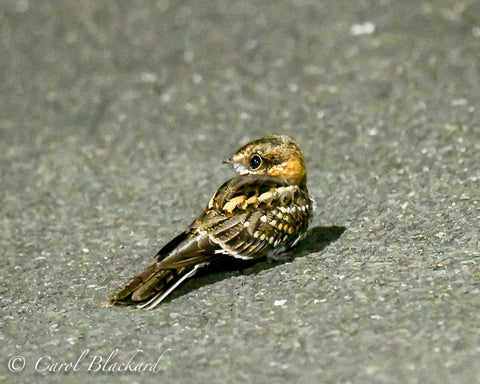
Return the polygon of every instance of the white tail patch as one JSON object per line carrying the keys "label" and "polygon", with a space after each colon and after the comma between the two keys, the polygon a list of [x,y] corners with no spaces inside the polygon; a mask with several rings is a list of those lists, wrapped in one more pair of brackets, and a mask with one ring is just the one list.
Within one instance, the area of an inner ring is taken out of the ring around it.
{"label": "white tail patch", "polygon": [[137,305],[136,308],[140,309],[149,310],[153,309],[159,305],[168,295],[184,281],[194,275],[199,267],[200,267],[205,265],[209,263],[202,263],[194,266],[194,268],[189,272],[182,276],[179,280],[175,282],[175,284],[166,291],[162,293],[158,293],[145,303],[141,305]]}

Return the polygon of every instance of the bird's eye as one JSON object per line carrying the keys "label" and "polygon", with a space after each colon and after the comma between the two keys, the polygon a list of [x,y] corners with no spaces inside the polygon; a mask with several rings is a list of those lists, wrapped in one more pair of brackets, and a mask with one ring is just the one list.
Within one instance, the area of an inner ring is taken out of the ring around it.
{"label": "bird's eye", "polygon": [[250,162],[250,167],[252,170],[256,170],[261,166],[262,162],[262,157],[257,154],[255,154],[251,157]]}

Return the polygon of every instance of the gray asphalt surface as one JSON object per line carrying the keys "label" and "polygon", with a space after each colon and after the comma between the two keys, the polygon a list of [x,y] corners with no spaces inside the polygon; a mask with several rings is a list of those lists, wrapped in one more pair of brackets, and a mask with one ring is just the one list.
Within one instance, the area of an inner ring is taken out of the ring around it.
{"label": "gray asphalt surface", "polygon": [[[0,5],[0,303],[0,382],[68,382],[292,383],[480,383],[480,253],[479,248],[480,148],[480,3],[476,1],[280,1],[276,2],[234,1],[83,1],[79,2],[10,0]],[[220,163],[249,140],[269,134],[286,134],[295,138],[306,156],[309,188],[318,205],[308,239],[285,260],[260,263],[240,270],[213,271],[189,282],[154,312],[104,307],[111,291],[146,266],[159,248],[189,224],[224,180],[233,176],[233,171]]]}

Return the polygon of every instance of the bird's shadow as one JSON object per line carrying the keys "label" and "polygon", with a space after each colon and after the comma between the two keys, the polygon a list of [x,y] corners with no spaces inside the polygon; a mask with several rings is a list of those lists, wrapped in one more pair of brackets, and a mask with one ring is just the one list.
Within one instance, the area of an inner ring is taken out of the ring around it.
{"label": "bird's shadow", "polygon": [[260,260],[255,260],[247,261],[230,257],[226,257],[222,262],[217,262],[200,269],[198,273],[166,298],[165,303],[173,300],[189,292],[197,289],[203,286],[215,283],[233,276],[258,274],[261,271],[270,269],[311,253],[320,252],[330,244],[334,242],[346,231],[346,227],[342,226],[338,226],[322,227],[318,226],[309,230],[305,238],[292,250],[275,258],[264,258]]}

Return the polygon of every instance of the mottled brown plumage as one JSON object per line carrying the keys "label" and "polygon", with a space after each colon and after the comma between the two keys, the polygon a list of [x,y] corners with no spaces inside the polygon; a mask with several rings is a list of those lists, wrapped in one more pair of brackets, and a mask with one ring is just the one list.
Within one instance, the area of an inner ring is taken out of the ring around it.
{"label": "mottled brown plumage", "polygon": [[240,175],[224,183],[213,196],[203,213],[182,233],[169,242],[156,254],[155,262],[113,294],[110,305],[134,305],[142,309],[153,309],[179,285],[185,280],[194,275],[198,268],[227,256],[248,260],[261,258],[270,254],[283,252],[291,248],[300,240],[307,230],[314,203],[308,193],[306,186],[306,173],[303,156],[298,146],[288,136],[270,136],[253,141],[240,148],[228,162],[233,165]]}

